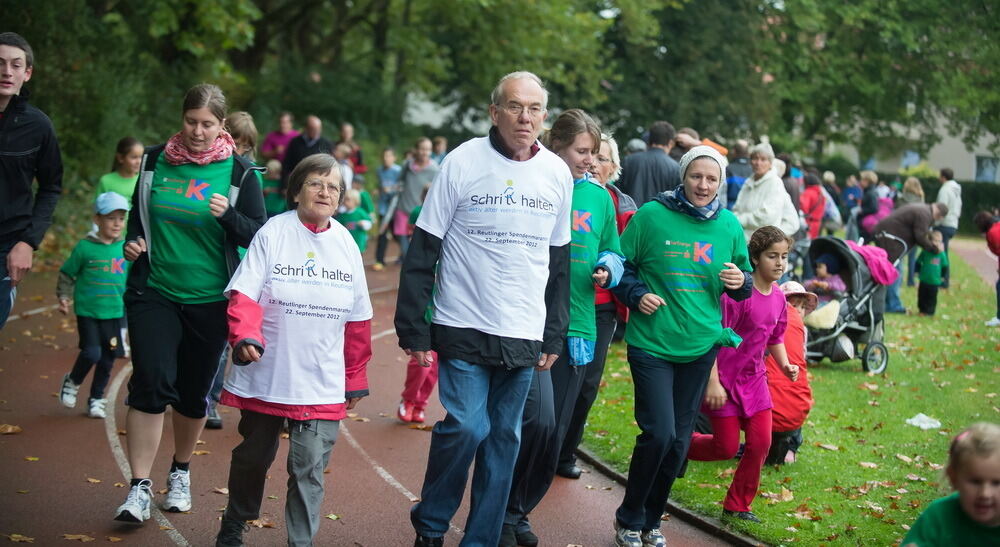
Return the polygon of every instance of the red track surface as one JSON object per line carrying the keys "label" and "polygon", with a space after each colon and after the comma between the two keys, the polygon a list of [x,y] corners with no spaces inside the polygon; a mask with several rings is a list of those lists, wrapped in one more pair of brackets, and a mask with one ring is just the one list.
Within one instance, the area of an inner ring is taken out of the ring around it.
{"label": "red track surface", "polygon": [[[226,487],[230,451],[238,441],[235,411],[222,407],[225,428],[219,431],[206,430],[202,435],[204,455],[196,456],[192,466],[194,508],[189,514],[166,513],[137,527],[113,522],[113,511],[126,495],[124,470],[124,398],[127,393],[128,360],[117,361],[107,396],[114,399],[113,414],[106,421],[86,418],[85,408],[89,378],[81,389],[77,409],[66,409],[55,399],[63,375],[68,372],[77,354],[75,320],[51,310],[26,317],[17,314],[55,305],[53,274],[32,274],[23,285],[11,320],[0,335],[0,423],[20,426],[24,432],[0,437],[0,535],[18,534],[34,538],[34,545],[67,545],[64,534],[86,534],[102,544],[119,537],[122,544],[147,546],[212,545],[226,497],[213,489]],[[369,287],[373,290],[375,349],[368,371],[372,394],[358,406],[356,419],[345,421],[331,460],[322,514],[340,517],[323,522],[315,544],[321,546],[409,546],[414,539],[407,513],[421,487],[430,437],[429,431],[411,429],[397,421],[394,415],[405,372],[405,359],[391,330],[398,269],[392,266],[383,272],[369,272]],[[611,546],[611,517],[624,492],[620,485],[592,471],[576,481],[558,478],[531,520],[544,546]],[[264,517],[274,528],[255,528],[245,537],[248,546],[284,545],[283,512],[286,474],[284,468],[286,450],[283,446],[271,470],[263,507]],[[724,544],[676,519],[664,523],[664,531],[671,545],[720,545]],[[172,451],[169,421],[153,471],[154,490],[163,489]],[[467,499],[453,521],[445,545],[457,545],[467,510]],[[444,416],[441,407],[434,401],[427,412],[429,425]]]}

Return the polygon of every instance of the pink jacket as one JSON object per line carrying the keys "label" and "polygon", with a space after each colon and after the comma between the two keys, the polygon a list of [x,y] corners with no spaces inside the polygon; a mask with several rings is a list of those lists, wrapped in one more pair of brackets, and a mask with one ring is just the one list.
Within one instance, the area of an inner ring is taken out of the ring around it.
{"label": "pink jacket", "polygon": [[847,240],[846,242],[850,248],[862,256],[868,267],[875,282],[882,285],[890,285],[895,282],[899,274],[893,265],[888,259],[888,255],[884,249],[872,245],[862,246],[851,240]]}

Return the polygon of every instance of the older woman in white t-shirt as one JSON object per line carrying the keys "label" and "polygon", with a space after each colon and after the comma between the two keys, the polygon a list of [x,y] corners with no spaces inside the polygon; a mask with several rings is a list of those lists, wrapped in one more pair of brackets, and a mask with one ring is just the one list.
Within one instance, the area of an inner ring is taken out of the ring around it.
{"label": "older woman in white t-shirt", "polygon": [[310,545],[319,527],[319,511],[323,496],[323,475],[343,417],[368,392],[366,365],[371,356],[370,320],[372,313],[360,251],[345,228],[331,219],[344,196],[344,184],[336,159],[324,153],[306,157],[290,175],[287,196],[289,211],[272,218],[260,229],[226,290],[230,335],[236,367],[231,368],[220,403],[241,409],[240,433],[244,440],[233,450],[229,479],[229,498],[216,544],[241,545],[246,521],[259,518],[267,472],[276,454],[284,421],[288,419],[290,436],[288,461],[289,485],[285,511],[288,545]]}

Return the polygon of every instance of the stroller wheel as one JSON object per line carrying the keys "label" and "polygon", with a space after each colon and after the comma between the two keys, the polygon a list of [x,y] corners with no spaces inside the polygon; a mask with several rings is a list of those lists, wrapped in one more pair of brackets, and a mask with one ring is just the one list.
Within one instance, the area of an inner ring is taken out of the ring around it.
{"label": "stroller wheel", "polygon": [[876,341],[871,341],[866,347],[862,354],[861,358],[863,369],[867,372],[878,374],[883,373],[887,367],[889,359],[889,354],[887,348],[882,342]]}

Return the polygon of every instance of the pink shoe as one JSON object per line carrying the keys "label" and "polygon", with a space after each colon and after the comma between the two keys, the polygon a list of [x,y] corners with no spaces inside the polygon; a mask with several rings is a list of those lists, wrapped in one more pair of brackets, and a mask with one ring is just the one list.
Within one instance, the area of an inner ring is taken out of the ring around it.
{"label": "pink shoe", "polygon": [[397,410],[397,416],[401,421],[406,422],[410,422],[414,421],[413,419],[414,409],[412,404],[404,400],[401,401]]}
{"label": "pink shoe", "polygon": [[425,413],[423,409],[413,409],[411,421],[415,423],[424,423],[425,419]]}

